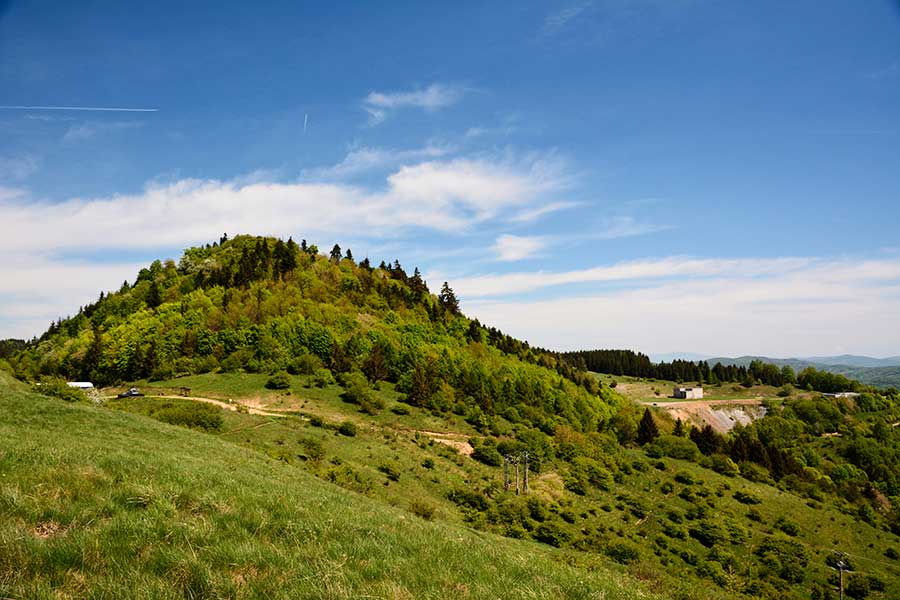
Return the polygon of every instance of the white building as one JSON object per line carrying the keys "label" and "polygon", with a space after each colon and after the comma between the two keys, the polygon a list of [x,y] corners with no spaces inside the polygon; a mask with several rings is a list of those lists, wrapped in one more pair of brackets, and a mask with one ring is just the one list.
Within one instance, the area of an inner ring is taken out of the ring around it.
{"label": "white building", "polygon": [[90,382],[67,382],[67,386],[80,389],[93,389],[94,385]]}
{"label": "white building", "polygon": [[673,387],[673,397],[681,399],[703,399],[703,387]]}

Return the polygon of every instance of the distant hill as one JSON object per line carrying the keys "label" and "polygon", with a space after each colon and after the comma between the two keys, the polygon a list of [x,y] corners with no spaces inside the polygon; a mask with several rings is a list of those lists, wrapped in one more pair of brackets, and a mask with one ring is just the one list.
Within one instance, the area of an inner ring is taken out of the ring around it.
{"label": "distant hill", "polygon": [[[775,358],[762,356],[714,357],[705,360],[711,365],[719,362],[725,365],[747,366],[754,360],[759,360],[779,366],[790,366],[797,371],[810,367],[833,373],[840,374],[865,384],[884,388],[900,386],[900,361],[897,357],[880,359],[862,356],[848,355],[843,356],[804,358]],[[847,362],[832,362],[846,359]],[[872,366],[866,366],[860,363],[867,363]]]}

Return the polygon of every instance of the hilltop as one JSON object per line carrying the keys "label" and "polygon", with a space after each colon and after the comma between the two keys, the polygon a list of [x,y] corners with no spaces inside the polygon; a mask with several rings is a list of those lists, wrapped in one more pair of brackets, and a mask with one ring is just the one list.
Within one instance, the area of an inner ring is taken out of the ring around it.
{"label": "hilltop", "polygon": [[[8,378],[0,392],[5,443],[0,449],[4,506],[20,508],[3,519],[2,553],[30,566],[29,577],[9,579],[10,595],[64,593],[80,598],[91,585],[121,591],[131,576],[153,593],[234,596],[284,595],[417,597],[518,595],[704,598],[829,597],[834,572],[829,566],[839,550],[850,553],[853,597],[893,597],[900,593],[900,441],[892,424],[900,420],[899,395],[807,372],[809,387],[849,386],[860,391],[854,398],[831,398],[795,388],[775,365],[717,370],[721,395],[743,394],[742,379],[765,378],[766,416],[727,434],[673,420],[652,404],[669,381],[590,374],[570,356],[531,346],[462,314],[449,283],[434,295],[415,268],[411,275],[396,261],[375,265],[335,246],[327,256],[304,242],[240,236],[185,251],[179,261],[158,262],[12,354],[8,366],[22,380],[43,383],[32,391]],[[142,557],[112,565],[82,551],[109,542],[109,513],[136,538],[178,540],[178,552],[160,558],[153,547],[112,548],[110,554]],[[71,390],[54,377],[91,380],[104,387],[91,399]],[[439,550],[422,553],[422,561],[445,561],[446,571],[425,566],[415,558],[428,536],[440,538]],[[533,577],[515,559],[546,568],[548,582],[520,583]],[[517,468],[523,476],[527,452],[530,487],[517,495],[513,480]],[[705,379],[717,371],[679,364],[666,367]],[[281,578],[263,567],[270,551],[288,572]],[[115,400],[115,393],[136,384],[148,396]],[[345,532],[323,550],[321,542],[330,526]],[[630,362],[637,354],[588,355]],[[183,574],[171,582],[158,575],[170,567]],[[326,505],[322,519],[303,507]],[[303,560],[316,566],[297,577]],[[460,562],[470,544],[473,564]],[[620,383],[635,401],[618,394]]]}

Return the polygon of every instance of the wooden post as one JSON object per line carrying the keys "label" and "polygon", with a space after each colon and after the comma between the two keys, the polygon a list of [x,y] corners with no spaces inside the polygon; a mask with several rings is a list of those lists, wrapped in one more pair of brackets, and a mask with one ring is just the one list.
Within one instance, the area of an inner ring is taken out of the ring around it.
{"label": "wooden post", "polygon": [[528,451],[523,452],[524,464],[524,493],[528,493],[529,489],[528,478],[529,456]]}
{"label": "wooden post", "polygon": [[519,468],[519,462],[517,458],[515,462],[516,470],[516,495],[518,496],[520,493],[520,489]]}
{"label": "wooden post", "polygon": [[509,463],[510,459],[509,455],[504,455],[504,487],[505,491],[509,491],[510,484],[509,475]]}

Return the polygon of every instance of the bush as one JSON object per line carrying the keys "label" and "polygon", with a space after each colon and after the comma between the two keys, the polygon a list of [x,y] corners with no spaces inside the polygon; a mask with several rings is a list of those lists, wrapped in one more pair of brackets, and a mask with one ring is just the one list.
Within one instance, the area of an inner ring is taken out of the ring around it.
{"label": "bush", "polygon": [[324,446],[321,441],[314,438],[302,438],[299,443],[303,449],[303,457],[309,460],[316,461],[321,460],[325,455]]}
{"label": "bush", "polygon": [[492,440],[489,438],[488,440],[474,447],[472,454],[472,458],[489,466],[500,466],[503,460]]}
{"label": "bush", "polygon": [[626,542],[612,542],[605,547],[603,551],[608,557],[615,561],[626,565],[637,561],[640,557],[640,553],[638,547],[633,544]]}
{"label": "bush", "polygon": [[84,391],[78,388],[70,387],[65,380],[57,378],[48,378],[42,380],[40,384],[35,386],[35,392],[41,394],[63,400],[67,402],[87,402],[88,398]]}
{"label": "bush", "polygon": [[738,465],[729,457],[722,454],[714,454],[704,459],[704,465],[716,472],[729,477],[736,477],[740,472]]}
{"label": "bush", "polygon": [[775,528],[780,530],[792,537],[796,537],[800,532],[800,528],[798,524],[784,517],[779,517],[774,523]]}
{"label": "bush", "polygon": [[433,520],[436,510],[435,506],[423,500],[415,499],[410,502],[409,509],[411,513],[425,520],[429,521]]}
{"label": "bush", "polygon": [[689,460],[695,460],[700,453],[696,445],[692,440],[672,435],[661,435],[645,447],[648,456],[655,458],[660,458],[664,456],[678,459]]}
{"label": "bush", "polygon": [[391,412],[397,415],[408,415],[410,412],[406,406],[402,404],[396,404],[390,408]]}
{"label": "bush", "polygon": [[451,491],[447,494],[447,498],[459,506],[469,508],[481,512],[486,511],[488,507],[488,502],[484,495],[476,491],[461,487]]}
{"label": "bush", "polygon": [[205,431],[219,431],[223,423],[220,409],[208,404],[190,402],[178,405],[165,405],[151,414],[154,419],[170,424]]}
{"label": "bush", "polygon": [[357,432],[357,427],[353,422],[349,421],[343,421],[338,428],[338,432],[342,435],[350,437],[356,436]]}
{"label": "bush", "polygon": [[434,460],[430,458],[425,458],[421,464],[422,467],[426,469],[433,469],[435,465]]}
{"label": "bush", "polygon": [[564,543],[569,540],[569,534],[561,526],[558,522],[552,521],[547,521],[539,525],[535,530],[533,534],[534,539],[540,542],[554,546],[559,547]]}
{"label": "bush", "polygon": [[378,466],[378,470],[386,475],[389,480],[394,481],[399,481],[400,477],[400,471],[398,467],[394,464],[384,462],[386,463],[382,463]]}
{"label": "bush", "polygon": [[290,375],[286,372],[282,371],[271,376],[268,380],[265,385],[266,388],[276,390],[280,390],[289,389],[291,385],[291,380]]}
{"label": "bush", "polygon": [[758,496],[750,492],[739,490],[734,492],[733,496],[735,500],[743,504],[748,505],[754,505],[759,504],[763,501]]}

